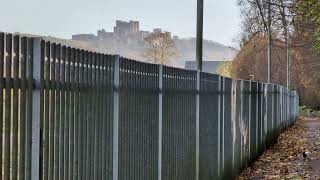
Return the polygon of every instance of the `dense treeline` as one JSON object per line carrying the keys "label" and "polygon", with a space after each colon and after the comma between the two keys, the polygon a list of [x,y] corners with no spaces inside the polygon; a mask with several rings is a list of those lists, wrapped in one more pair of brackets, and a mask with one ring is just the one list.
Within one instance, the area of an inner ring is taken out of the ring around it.
{"label": "dense treeline", "polygon": [[[269,14],[271,18],[272,46],[271,82],[281,84],[287,86],[287,61],[290,57],[290,88],[298,90],[302,103],[315,109],[320,109],[320,0],[240,0],[238,1],[242,14],[242,32],[239,39],[241,48],[232,65],[231,74],[237,78],[249,79],[253,79],[267,82],[267,53]],[[268,13],[269,8],[272,10]],[[286,50],[288,46],[289,51]]]}

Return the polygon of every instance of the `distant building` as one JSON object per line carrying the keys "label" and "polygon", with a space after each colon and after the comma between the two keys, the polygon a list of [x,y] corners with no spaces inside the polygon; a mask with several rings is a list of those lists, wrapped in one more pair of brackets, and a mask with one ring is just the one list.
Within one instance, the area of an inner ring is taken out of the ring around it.
{"label": "distant building", "polygon": [[139,35],[137,36],[139,41],[143,41],[145,38],[146,37],[151,33],[148,31],[141,31],[137,34]]}
{"label": "distant building", "polygon": [[[99,30],[97,31],[97,35],[91,34],[81,34],[73,35],[72,38],[73,40],[82,41],[92,42],[97,41],[109,41],[111,42],[115,40],[121,40],[125,41],[130,44],[131,43],[135,44],[134,43],[143,41],[151,32],[147,31],[144,31],[140,30],[140,26],[139,21],[130,21],[126,22],[126,21],[117,20],[116,23],[115,27],[113,28],[113,32],[108,32],[104,29]],[[165,33],[169,36],[171,37],[171,33],[169,32],[164,31],[163,32],[161,28],[157,28],[152,31],[154,32],[161,32]]]}
{"label": "distant building", "polygon": [[116,26],[114,28],[114,33],[119,36],[125,36],[130,34],[137,33],[140,31],[139,28],[139,21],[131,21],[127,22],[118,20],[116,22]]}
{"label": "distant building", "polygon": [[102,29],[97,31],[97,35],[99,39],[108,39],[113,37],[114,35],[114,33],[110,32],[106,32],[105,29]]}
{"label": "distant building", "polygon": [[153,28],[153,33],[163,33],[170,37],[172,37],[171,34],[171,32],[166,31],[162,31],[162,29],[160,28],[155,28],[154,30]]}
{"label": "distant building", "polygon": [[171,37],[171,32],[169,32],[165,31],[164,33],[169,37],[171,38],[172,36]]}
{"label": "distant building", "polygon": [[153,31],[153,33],[161,33],[162,31],[162,29],[160,28],[155,28]]}
{"label": "distant building", "polygon": [[[73,41],[74,40],[83,41],[88,41],[105,40],[103,41],[113,40],[119,38],[127,41],[128,42],[139,41],[143,41],[145,37],[149,35],[151,33],[148,31],[141,31],[140,28],[139,21],[129,21],[129,22],[117,20],[116,25],[113,32],[108,32],[104,29],[99,30],[97,31],[97,35],[91,34],[77,34],[72,36]],[[157,29],[154,31],[158,31],[162,32],[162,30],[161,29]]]}
{"label": "distant building", "polygon": [[[203,61],[203,72],[211,73],[215,73],[216,75],[219,66],[222,64],[227,63],[232,61]],[[185,64],[185,69],[190,70],[197,70],[197,62],[195,61],[186,61]]]}
{"label": "distant building", "polygon": [[96,38],[98,37],[93,34],[75,34],[77,35],[72,35],[72,40],[83,41],[90,41],[98,39]]}

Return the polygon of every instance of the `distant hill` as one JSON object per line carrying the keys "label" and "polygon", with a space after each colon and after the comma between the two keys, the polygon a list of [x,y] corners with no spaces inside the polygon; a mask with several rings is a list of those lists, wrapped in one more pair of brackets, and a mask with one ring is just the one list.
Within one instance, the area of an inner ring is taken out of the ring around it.
{"label": "distant hill", "polygon": [[[130,39],[122,39],[110,38],[107,40],[103,39],[99,39],[87,41],[78,41],[80,42],[84,42],[92,48],[97,50],[101,52],[113,54],[119,54],[125,57],[142,61],[146,61],[142,56],[144,49],[143,49],[141,41],[138,41]],[[204,40],[203,53],[203,59],[206,61],[232,61],[238,51],[235,49],[213,41]],[[196,38],[187,38],[181,39],[175,38],[176,45],[179,52],[179,56],[174,60],[170,61],[169,65],[179,67],[184,67],[186,61],[194,61],[196,57]]]}
{"label": "distant hill", "polygon": [[[204,40],[203,43],[203,60],[206,61],[232,61],[234,58],[237,52],[237,50],[233,48],[225,46],[225,45],[209,40]],[[180,65],[184,66],[186,60],[187,61],[195,61],[196,53],[196,39],[194,38],[190,38],[186,39],[175,39],[175,40],[177,47],[181,54],[178,60],[178,64],[180,67]]]}
{"label": "distant hill", "polygon": [[[37,37],[41,37],[47,40],[58,43],[77,48],[84,49],[91,51],[95,51],[103,53],[114,54],[120,54],[120,55],[128,58],[143,61],[147,61],[142,57],[143,49],[141,40],[121,38],[117,38],[99,39],[84,41],[67,39],[63,39],[50,36],[41,36],[30,34],[18,33],[14,33],[23,35],[21,36]],[[204,61],[232,61],[238,51],[235,49],[213,41],[208,40],[204,40],[203,51],[203,57]],[[182,68],[185,67],[185,61],[195,61],[196,53],[196,38],[181,38],[173,37],[180,55],[174,60],[170,61],[169,65]]]}
{"label": "distant hill", "polygon": [[25,33],[23,33],[17,32],[12,34],[17,35],[29,37],[40,37],[44,39],[45,40],[50,41],[54,43],[58,43],[64,45],[76,48],[83,49],[90,51],[96,51],[96,50],[91,44],[87,42],[75,41],[74,40],[58,38],[50,36],[44,36],[31,34]]}

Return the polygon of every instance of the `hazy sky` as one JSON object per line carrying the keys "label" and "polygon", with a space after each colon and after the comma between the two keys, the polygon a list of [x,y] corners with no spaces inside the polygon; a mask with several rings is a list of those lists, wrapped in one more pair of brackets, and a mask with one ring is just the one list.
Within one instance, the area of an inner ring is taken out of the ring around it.
{"label": "hazy sky", "polygon": [[[105,28],[108,31],[112,31],[116,19],[125,20],[139,20],[142,30],[149,30],[159,27],[181,37],[194,37],[196,32],[196,0],[0,0],[1,5],[0,18],[1,16],[0,27],[0,31],[11,32],[20,32],[54,36],[62,38],[71,38],[71,34],[82,33],[96,33],[97,29]],[[223,43],[227,45],[234,45],[233,41],[236,37],[239,31],[239,11],[237,5],[236,0],[204,0],[205,7],[204,26],[204,38]]]}

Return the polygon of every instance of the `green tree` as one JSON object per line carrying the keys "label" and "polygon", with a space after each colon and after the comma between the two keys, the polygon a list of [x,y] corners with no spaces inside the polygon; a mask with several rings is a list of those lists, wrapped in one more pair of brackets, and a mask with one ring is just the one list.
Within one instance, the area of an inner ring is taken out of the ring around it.
{"label": "green tree", "polygon": [[[298,13],[299,18],[302,18],[299,20],[311,22],[314,24],[314,25],[315,26],[310,28],[314,28],[314,33],[313,31],[311,35],[314,36],[314,45],[316,49],[320,51],[320,1],[318,0],[299,0],[297,4]],[[306,36],[310,35],[311,34],[306,34]]]}

